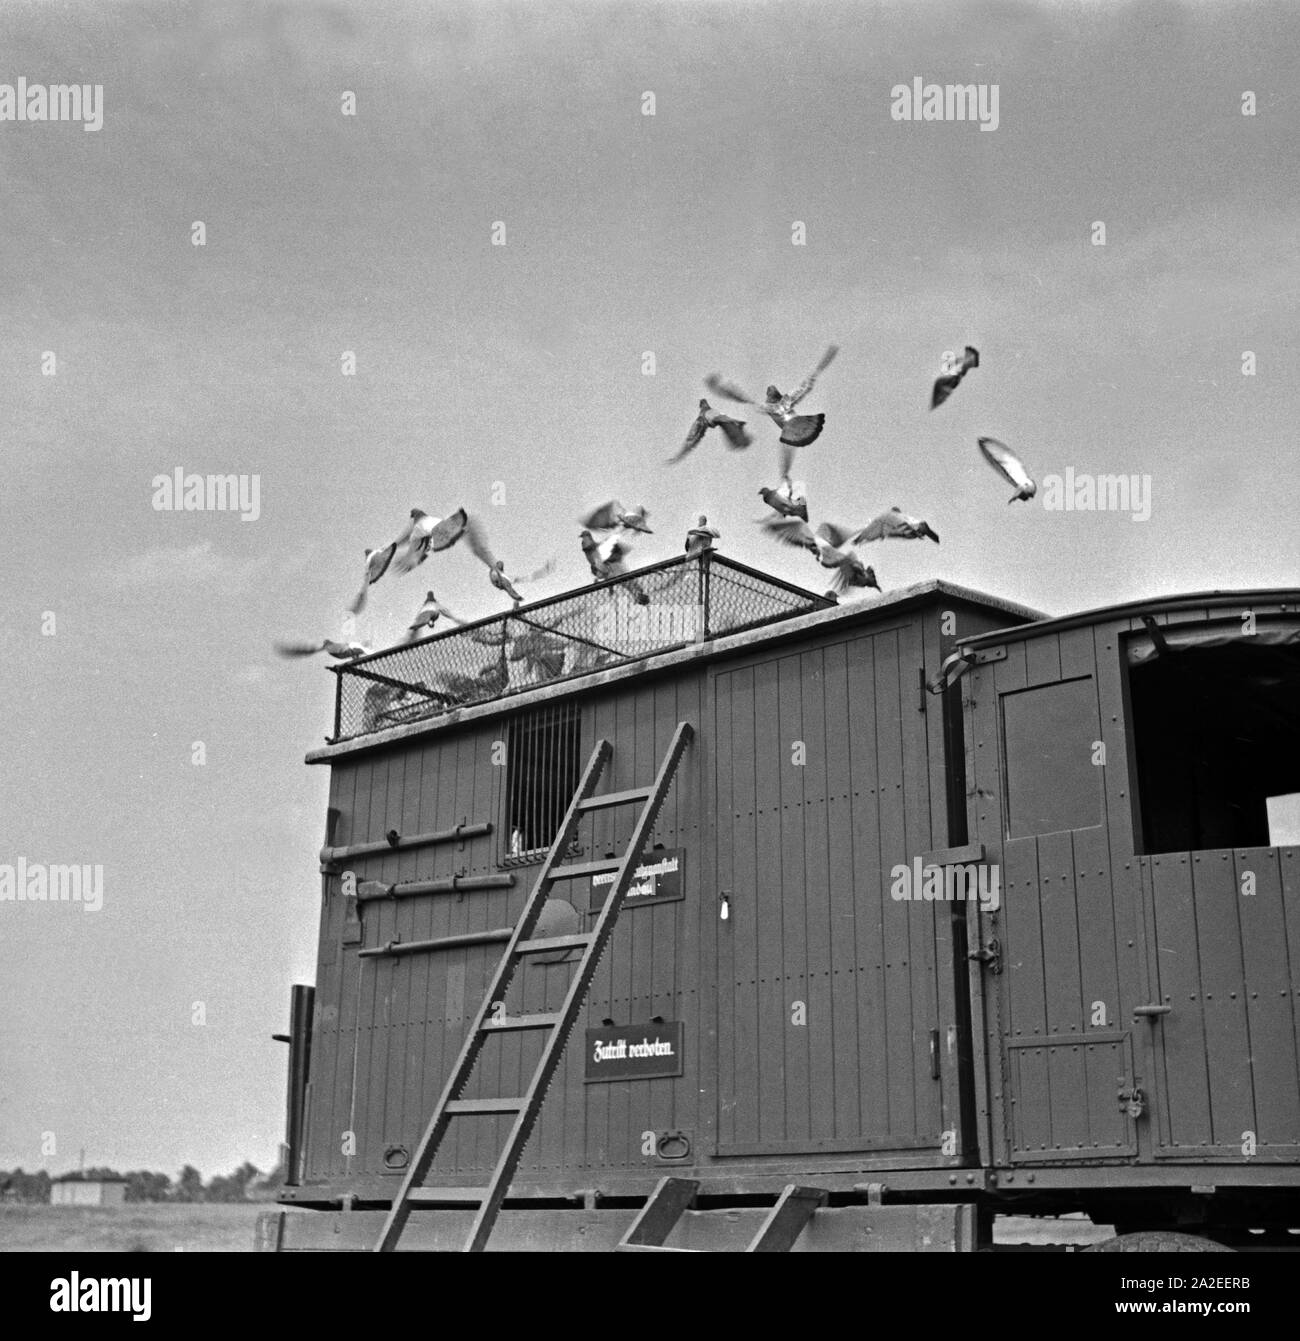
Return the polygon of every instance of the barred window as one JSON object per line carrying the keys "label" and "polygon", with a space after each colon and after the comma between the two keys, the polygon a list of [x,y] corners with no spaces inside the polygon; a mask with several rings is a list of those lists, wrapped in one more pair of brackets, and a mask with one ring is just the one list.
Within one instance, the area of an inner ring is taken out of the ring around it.
{"label": "barred window", "polygon": [[541,860],[554,840],[581,777],[579,704],[571,702],[553,706],[547,706],[515,715],[509,722],[507,733],[505,840],[503,858],[509,863]]}

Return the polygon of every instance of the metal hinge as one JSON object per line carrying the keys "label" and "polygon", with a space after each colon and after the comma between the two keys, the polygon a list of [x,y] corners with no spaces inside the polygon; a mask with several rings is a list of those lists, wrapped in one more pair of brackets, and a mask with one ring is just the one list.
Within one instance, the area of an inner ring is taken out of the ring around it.
{"label": "metal hinge", "polygon": [[969,952],[967,958],[972,961],[980,962],[993,974],[1001,974],[1001,952],[1000,941],[995,937],[990,939],[985,947],[979,950]]}

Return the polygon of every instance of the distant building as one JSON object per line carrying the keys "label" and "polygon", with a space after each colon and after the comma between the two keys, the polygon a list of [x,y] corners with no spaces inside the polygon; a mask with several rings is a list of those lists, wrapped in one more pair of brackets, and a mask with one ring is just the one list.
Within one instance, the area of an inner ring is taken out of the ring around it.
{"label": "distant building", "polygon": [[101,1175],[89,1176],[79,1172],[72,1172],[51,1180],[50,1193],[50,1204],[68,1206],[102,1206],[119,1205],[125,1202],[126,1179],[117,1175]]}

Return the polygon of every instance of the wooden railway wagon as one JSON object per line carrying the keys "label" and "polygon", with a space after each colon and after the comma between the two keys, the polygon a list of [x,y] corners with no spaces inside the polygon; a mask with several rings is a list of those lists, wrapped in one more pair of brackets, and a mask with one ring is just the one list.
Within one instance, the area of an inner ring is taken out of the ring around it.
{"label": "wooden railway wagon", "polygon": [[339,668],[335,735],[307,760],[331,768],[315,1003],[299,988],[290,1037],[290,1186],[258,1226],[262,1248],[455,1248],[973,1249],[989,1245],[994,1215],[1085,1213],[1119,1231],[1196,1234],[1206,1243],[1282,1242],[1300,1223],[1300,591],[1258,591],[1159,599],[1057,619],[939,581],[842,607],[706,552]]}

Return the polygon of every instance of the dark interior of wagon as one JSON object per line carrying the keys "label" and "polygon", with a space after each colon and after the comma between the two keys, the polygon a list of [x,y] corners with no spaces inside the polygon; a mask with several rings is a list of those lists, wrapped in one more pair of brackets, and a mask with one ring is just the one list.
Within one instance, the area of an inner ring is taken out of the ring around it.
{"label": "dark interior of wagon", "polygon": [[1300,647],[1241,638],[1223,646],[1173,648],[1129,668],[1131,717],[1134,729],[1141,854],[1271,845],[1297,841],[1290,820],[1300,788]]}

